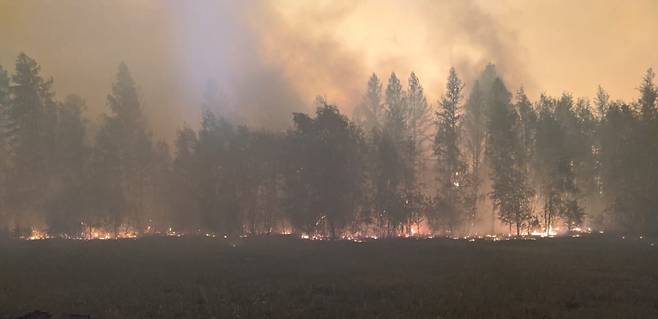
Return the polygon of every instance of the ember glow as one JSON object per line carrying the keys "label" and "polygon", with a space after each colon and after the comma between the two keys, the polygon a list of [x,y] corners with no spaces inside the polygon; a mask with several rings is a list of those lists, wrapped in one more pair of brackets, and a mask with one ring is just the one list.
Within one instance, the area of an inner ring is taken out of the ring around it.
{"label": "ember glow", "polygon": [[29,240],[41,240],[50,238],[46,232],[40,231],[36,229],[33,229],[30,234],[29,236],[22,238]]}
{"label": "ember glow", "polygon": [[[424,229],[420,225],[411,227],[409,231],[400,231],[392,234],[378,233],[371,231],[365,232],[343,233],[337,240],[350,241],[361,243],[367,240],[376,240],[384,238],[430,239],[439,238],[473,242],[481,240],[494,242],[504,240],[534,240],[539,238],[571,237],[576,238],[593,233],[591,228],[575,227],[568,232],[560,228],[551,228],[548,233],[543,230],[535,230],[520,236],[511,233],[503,234],[477,234],[458,236],[447,234],[434,234],[428,228]],[[20,237],[21,239],[28,240],[63,239],[74,240],[104,240],[133,239],[145,237],[170,237],[174,238],[193,237],[232,239],[228,234],[220,235],[211,232],[203,233],[197,231],[190,233],[178,232],[172,226],[160,231],[151,226],[147,226],[141,232],[136,229],[126,225],[122,225],[115,230],[102,227],[88,227],[83,232],[75,234],[49,234],[46,230],[33,228],[29,235]],[[333,240],[329,235],[320,233],[301,233],[296,235],[288,229],[280,232],[271,233],[270,235],[293,236],[303,240],[312,240],[316,241]],[[242,238],[252,237],[247,234],[242,234],[235,237]],[[602,235],[603,231],[593,232]],[[643,235],[638,238],[643,240]]]}

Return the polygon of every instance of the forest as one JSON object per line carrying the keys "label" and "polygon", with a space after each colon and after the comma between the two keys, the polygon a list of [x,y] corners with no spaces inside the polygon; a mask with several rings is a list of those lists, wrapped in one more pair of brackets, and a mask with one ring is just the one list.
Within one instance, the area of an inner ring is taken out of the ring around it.
{"label": "forest", "polygon": [[443,92],[439,101],[428,101],[420,79],[412,72],[406,82],[394,72],[384,80],[374,73],[365,83],[362,99],[349,117],[324,97],[316,98],[313,114],[293,113],[289,129],[280,131],[251,128],[220,112],[222,99],[212,87],[207,91],[198,130],[181,122],[175,141],[163,141],[153,134],[143,110],[137,84],[125,63],[120,64],[107,97],[105,113],[99,121],[90,121],[85,115],[85,100],[77,94],[59,98],[53,90],[53,79],[42,74],[38,62],[24,54],[18,55],[13,72],[0,66],[0,235],[9,237],[34,238],[56,237],[86,239],[157,235],[225,237],[292,233],[303,238],[331,239],[369,237],[447,236],[508,234],[517,236],[590,230],[625,234],[658,235],[658,143],[657,90],[651,68],[638,77],[638,99],[631,101],[613,100],[600,85],[592,101],[565,93],[558,97],[542,95],[534,102],[522,90],[508,88],[493,64],[487,65],[474,83],[463,83],[454,67],[449,71],[445,88],[431,88]]}

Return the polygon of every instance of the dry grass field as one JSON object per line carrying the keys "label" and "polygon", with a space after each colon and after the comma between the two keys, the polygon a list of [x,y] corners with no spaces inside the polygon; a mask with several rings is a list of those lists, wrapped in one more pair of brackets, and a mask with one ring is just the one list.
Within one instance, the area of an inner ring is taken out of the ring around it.
{"label": "dry grass field", "polygon": [[0,244],[0,318],[15,318],[34,309],[57,314],[72,313],[89,315],[93,318],[597,318],[658,318],[658,248],[650,245],[651,239],[624,239],[593,236],[581,238],[563,238],[490,242],[442,239],[410,240],[382,240],[359,243],[347,241],[311,241],[279,237],[247,238],[235,240],[196,238],[145,238],[132,240],[88,241],[47,240],[39,241],[6,241]]}

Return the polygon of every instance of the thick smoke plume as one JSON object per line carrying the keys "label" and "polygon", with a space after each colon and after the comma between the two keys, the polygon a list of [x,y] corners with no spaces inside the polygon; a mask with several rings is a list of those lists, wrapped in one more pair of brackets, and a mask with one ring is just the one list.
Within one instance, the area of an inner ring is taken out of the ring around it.
{"label": "thick smoke plume", "polygon": [[[123,60],[132,68],[155,133],[170,139],[181,120],[195,126],[200,115],[203,95],[209,80],[213,80],[223,97],[223,110],[251,125],[279,129],[289,126],[290,112],[308,110],[316,95],[323,95],[340,106],[347,115],[359,102],[369,74],[375,71],[384,79],[393,71],[404,79],[413,70],[419,75],[433,103],[442,94],[447,70],[454,65],[468,85],[486,63],[495,63],[511,88],[522,86],[534,97],[543,92],[558,94],[570,88],[576,96],[592,96],[597,84],[607,87],[614,98],[630,98],[636,94],[634,76],[658,61],[658,52],[648,34],[658,27],[658,4],[654,1],[635,1],[629,4],[613,1],[548,2],[544,1],[410,1],[402,4],[398,1],[277,1],[157,1],[143,0],[121,1],[22,1],[0,0],[0,64],[10,68],[18,52],[25,51],[44,66],[44,73],[56,77],[55,87],[60,97],[76,92],[87,99],[92,120],[106,109],[105,100],[116,66]],[[623,59],[632,53],[633,61]]]}

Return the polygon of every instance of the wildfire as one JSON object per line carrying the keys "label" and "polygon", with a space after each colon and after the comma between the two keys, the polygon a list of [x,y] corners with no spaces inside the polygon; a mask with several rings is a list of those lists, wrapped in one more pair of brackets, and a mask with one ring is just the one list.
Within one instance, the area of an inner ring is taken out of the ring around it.
{"label": "wildfire", "polygon": [[[590,234],[592,233],[592,229],[589,227],[585,228],[579,227],[573,227],[571,230],[572,233],[583,234]],[[603,233],[602,231],[599,233]]]}
{"label": "wildfire", "polygon": [[327,239],[326,237],[322,236],[316,234],[310,235],[303,233],[302,233],[300,237],[301,239],[308,240],[323,240]]}
{"label": "wildfire", "polygon": [[113,231],[103,228],[96,228],[92,227],[88,232],[86,238],[83,237],[82,239],[100,240],[121,239],[130,239],[137,238],[139,233],[135,230],[126,226],[121,226],[118,231]]}
{"label": "wildfire", "polygon": [[[386,238],[395,238],[424,239],[443,238],[470,242],[483,241],[534,240],[541,238],[553,238],[557,236],[564,236],[577,238],[593,232],[590,227],[574,227],[569,230],[551,227],[547,230],[536,229],[519,236],[515,234],[478,234],[460,235],[453,233],[436,234],[431,231],[430,227],[421,221],[395,230],[391,232],[384,232],[380,229],[371,227],[343,233],[338,235],[338,240],[351,241],[357,243],[362,243],[366,241],[380,239],[382,235]],[[197,236],[211,238],[235,239],[232,235],[210,232],[202,232],[200,228],[196,232],[186,233],[178,231],[172,226],[163,229],[152,226],[150,219],[147,225],[137,228],[124,224],[114,228],[95,227],[81,222],[81,233],[50,235],[45,229],[39,228],[32,229],[30,234],[19,238],[27,240],[40,240],[54,238],[77,240],[102,240],[131,239],[146,236],[165,236],[170,237]],[[280,235],[292,235],[303,240],[329,240],[333,238],[325,231],[318,231],[306,233],[295,233],[289,228],[283,228],[281,232],[275,232]],[[248,238],[246,233],[234,237],[240,239]],[[602,230],[595,233],[603,234]],[[640,235],[640,239],[645,238]]]}
{"label": "wildfire", "polygon": [[530,235],[532,236],[546,238],[544,237],[549,237],[551,238],[557,236],[559,229],[557,228],[553,229],[552,227],[547,230],[549,231],[541,230],[543,231],[536,230],[531,232]]}
{"label": "wildfire", "polygon": [[24,238],[24,239],[31,240],[38,240],[47,239],[51,237],[46,233],[46,232],[35,229],[32,229],[30,235]]}
{"label": "wildfire", "polygon": [[[169,227],[166,232],[165,235],[169,237],[182,237],[182,233],[177,232],[172,228],[174,227]],[[210,234],[205,234],[208,235]]]}

